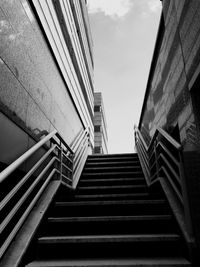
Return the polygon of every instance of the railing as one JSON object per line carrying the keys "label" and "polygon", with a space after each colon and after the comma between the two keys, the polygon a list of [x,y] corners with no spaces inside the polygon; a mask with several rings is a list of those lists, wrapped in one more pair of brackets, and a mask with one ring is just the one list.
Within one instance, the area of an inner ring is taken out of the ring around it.
{"label": "railing", "polygon": [[135,127],[135,143],[138,154],[145,177],[147,183],[150,187],[159,182],[166,196],[186,241],[189,246],[192,246],[194,242],[193,238],[191,222],[191,218],[189,209],[186,182],[184,174],[184,169],[182,153],[182,149],[181,145],[162,129],[160,128],[157,129],[148,147],[141,133],[137,127]]}
{"label": "railing", "polygon": [[[80,133],[70,148],[56,130],[55,130],[37,143],[0,173],[0,186],[1,190],[0,203],[0,258],[2,257],[34,206],[52,179],[60,180],[63,184],[70,188],[75,188],[79,178],[87,156],[88,155],[89,135],[89,131],[85,130]],[[19,171],[25,162],[29,162],[31,166],[25,176],[23,171]]]}

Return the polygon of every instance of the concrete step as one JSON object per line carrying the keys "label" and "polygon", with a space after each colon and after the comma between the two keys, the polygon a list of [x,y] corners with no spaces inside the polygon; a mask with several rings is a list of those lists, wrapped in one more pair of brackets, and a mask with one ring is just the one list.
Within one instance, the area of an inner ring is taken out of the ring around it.
{"label": "concrete step", "polygon": [[97,173],[101,172],[105,173],[106,172],[136,172],[141,171],[141,167],[139,166],[135,166],[134,164],[130,166],[118,166],[120,165],[114,166],[108,166],[104,167],[106,166],[100,167],[101,166],[91,167],[85,167],[82,174],[84,175],[86,173]]}
{"label": "concrete step", "polygon": [[150,205],[165,204],[167,203],[166,200],[162,199],[156,199],[154,200],[124,200],[114,201],[110,200],[106,201],[90,201],[70,202],[55,202],[55,206],[58,207],[62,207],[79,206],[108,206],[126,205],[130,206],[129,205]]}
{"label": "concrete step", "polygon": [[138,216],[93,216],[84,217],[86,216],[78,217],[52,217],[48,218],[46,227],[45,227],[43,232],[43,236],[47,236],[49,235],[53,236],[60,235],[89,235],[121,234],[137,234],[174,233],[176,230],[174,226],[174,222],[171,215],[140,215]]}
{"label": "concrete step", "polygon": [[116,184],[124,185],[131,184],[129,185],[138,184],[146,185],[146,182],[144,178],[143,177],[139,178],[130,178],[132,177],[126,178],[119,178],[117,179],[113,178],[109,178],[109,177],[105,179],[81,179],[79,183],[78,182],[78,186],[80,186],[85,185],[83,186],[89,185],[89,186],[94,184],[97,185],[114,185],[112,184],[118,185]]}
{"label": "concrete step", "polygon": [[103,158],[107,159],[115,157],[116,158],[138,158],[138,154],[136,153],[124,153],[118,154],[114,153],[116,154],[99,154],[89,155],[87,159],[87,160],[95,158]]}
{"label": "concrete step", "polygon": [[98,216],[117,215],[136,215],[159,214],[169,214],[170,209],[166,201],[162,199],[155,199],[151,200],[147,199],[146,200],[140,199],[135,200],[104,200],[78,201],[56,202],[52,208],[52,212],[53,216],[82,216],[82,214],[85,216],[93,216],[100,215]]}
{"label": "concrete step", "polygon": [[94,155],[88,156],[87,161],[87,163],[98,162],[108,162],[115,161],[119,162],[130,161],[137,161],[138,163],[138,155],[136,154],[112,154],[108,155]]}
{"label": "concrete step", "polygon": [[38,238],[37,243],[37,258],[40,259],[56,259],[54,258],[64,259],[68,257],[87,258],[106,258],[121,257],[125,258],[130,257],[146,257],[159,255],[161,257],[166,257],[170,255],[175,256],[180,256],[182,252],[181,240],[179,235],[173,234],[137,234],[133,235],[129,234],[125,235],[121,235],[94,235],[60,236],[43,236]]}
{"label": "concrete step", "polygon": [[171,267],[182,266],[189,267],[191,266],[190,262],[183,258],[145,258],[147,259],[141,258],[131,258],[127,259],[88,259],[82,260],[72,259],[60,261],[35,261],[28,264],[27,267],[81,267],[103,267],[101,266],[108,267],[120,267],[124,266],[131,267]]}
{"label": "concrete step", "polygon": [[38,243],[41,244],[48,244],[57,243],[61,244],[76,243],[120,243],[125,243],[152,242],[171,242],[180,241],[180,236],[176,234],[145,234],[139,234],[134,235],[93,235],[81,236],[83,235],[77,236],[53,236],[39,237],[38,239]]}
{"label": "concrete step", "polygon": [[148,188],[147,185],[116,185],[102,186],[98,185],[100,186],[78,186],[76,195],[81,194],[96,194],[113,193],[144,193],[148,192]]}
{"label": "concrete step", "polygon": [[112,160],[114,161],[102,161],[104,162],[100,161],[90,162],[86,162],[85,166],[86,168],[93,167],[107,167],[112,166],[110,167],[115,166],[133,166],[131,165],[137,166],[141,166],[139,160],[128,160],[119,162],[121,161],[117,160],[119,161]]}
{"label": "concrete step", "polygon": [[143,174],[141,168],[140,170],[134,171],[125,171],[127,172],[120,171],[116,171],[108,172],[104,171],[100,172],[83,172],[81,178],[86,179],[100,179],[100,178],[104,179],[108,177],[113,178],[126,178],[130,177],[134,178],[134,177],[138,178],[139,177],[143,177]]}
{"label": "concrete step", "polygon": [[172,219],[172,216],[170,215],[142,215],[138,216],[102,216],[84,217],[70,217],[48,218],[48,222],[57,222],[61,223],[72,222],[96,222],[96,221],[100,222],[119,221],[144,221],[142,220],[149,221],[156,221],[154,220],[161,221],[166,220],[168,221]]}
{"label": "concrete step", "polygon": [[68,201],[66,200],[73,201],[87,201],[110,200],[134,200],[139,199],[143,200],[150,199],[158,199],[158,196],[156,195],[151,195],[148,193],[125,193],[109,194],[103,193],[105,194],[81,194],[75,195],[71,198],[70,199],[66,196],[60,196],[56,199],[59,201]]}

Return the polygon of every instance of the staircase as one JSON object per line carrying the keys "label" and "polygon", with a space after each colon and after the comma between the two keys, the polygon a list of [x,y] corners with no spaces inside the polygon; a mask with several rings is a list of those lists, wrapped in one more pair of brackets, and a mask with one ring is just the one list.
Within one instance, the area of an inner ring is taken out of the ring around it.
{"label": "staircase", "polygon": [[138,158],[137,154],[114,154],[112,155],[98,155],[89,156],[87,160],[80,180],[77,189],[73,192],[69,191],[63,186],[60,187],[47,213],[46,218],[41,225],[38,231],[37,237],[33,241],[29,249],[25,258],[27,267],[66,266],[191,266],[189,262],[184,256],[188,254],[174,218],[166,200],[161,190],[157,190],[157,186],[150,191],[146,184]]}

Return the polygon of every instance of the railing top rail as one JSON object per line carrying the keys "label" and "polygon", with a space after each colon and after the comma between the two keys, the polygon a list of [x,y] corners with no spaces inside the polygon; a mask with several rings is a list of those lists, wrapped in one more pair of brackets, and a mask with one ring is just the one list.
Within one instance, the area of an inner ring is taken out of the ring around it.
{"label": "railing top rail", "polygon": [[148,147],[140,131],[137,127],[136,125],[134,128],[136,133],[138,134],[144,146],[146,151],[148,151]]}
{"label": "railing top rail", "polygon": [[70,153],[74,154],[73,150],[71,149],[69,145],[65,142],[61,135],[60,135],[57,131],[55,135],[60,139],[58,140],[62,140],[61,141]]}
{"label": "railing top rail", "polygon": [[70,145],[71,149],[74,150],[74,148],[81,137],[83,133],[83,129],[82,131],[81,129],[73,141]]}
{"label": "railing top rail", "polygon": [[32,147],[17,159],[12,163],[5,169],[0,173],[0,183],[2,183],[8,176],[9,175],[15,170],[26,160],[35,152],[43,145],[54,136],[57,132],[58,131],[54,130],[41,140]]}
{"label": "railing top rail", "polygon": [[136,125],[134,129],[138,133],[140,138],[144,145],[147,151],[151,148],[155,140],[158,136],[160,133],[166,140],[167,138],[168,142],[172,144],[177,150],[181,150],[181,144],[179,143],[170,136],[166,131],[159,127],[157,128],[149,145],[148,147],[140,131],[137,127]]}
{"label": "railing top rail", "polygon": [[161,128],[159,127],[158,126],[157,130],[161,135],[165,137],[165,139],[167,139],[176,149],[181,150],[181,144],[179,143],[173,138],[165,131]]}
{"label": "railing top rail", "polygon": [[73,150],[75,151],[79,148],[78,147],[83,140],[84,140],[86,136],[89,132],[87,128],[85,130],[84,129],[78,139],[73,146]]}

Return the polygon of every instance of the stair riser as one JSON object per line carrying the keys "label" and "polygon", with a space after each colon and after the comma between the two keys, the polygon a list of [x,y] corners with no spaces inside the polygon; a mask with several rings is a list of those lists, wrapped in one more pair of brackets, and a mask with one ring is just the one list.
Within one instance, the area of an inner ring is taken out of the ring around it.
{"label": "stair riser", "polygon": [[100,200],[104,201],[111,200],[152,200],[159,199],[160,195],[151,195],[144,193],[138,193],[136,194],[108,194],[98,195],[77,195],[73,197],[69,198],[68,198],[64,195],[62,195],[58,196],[56,200],[59,201],[96,201]]}
{"label": "stair riser", "polygon": [[84,172],[82,175],[83,179],[103,179],[116,178],[114,179],[121,178],[130,178],[128,177],[135,178],[142,178],[143,176],[143,175],[142,171],[139,171],[135,172],[113,172],[115,173],[109,172],[93,173],[88,173]]}
{"label": "stair riser", "polygon": [[169,208],[167,205],[163,204],[145,204],[123,205],[103,205],[79,206],[77,202],[77,206],[67,206],[69,207],[61,206],[55,206],[52,212],[53,216],[59,216],[57,217],[64,216],[101,216],[124,215],[132,215],[163,214],[169,214]]}
{"label": "stair riser", "polygon": [[106,161],[104,162],[98,161],[96,162],[86,162],[85,167],[85,168],[102,167],[100,168],[105,167],[128,167],[126,166],[134,167],[132,166],[136,167],[140,167],[141,166],[139,161],[112,161],[108,162]]}
{"label": "stair riser", "polygon": [[130,161],[137,164],[139,161],[138,157],[106,157],[108,158],[102,157],[88,157],[86,164],[89,163],[98,163],[98,162],[102,163],[117,162],[121,163],[122,162],[128,162]]}
{"label": "stair riser", "polygon": [[82,194],[92,194],[90,195],[97,194],[111,194],[124,193],[122,194],[131,193],[146,193],[148,192],[148,188],[145,186],[133,186],[135,187],[119,188],[106,187],[100,188],[92,188],[87,189],[86,187],[82,188],[81,187],[77,188],[77,195]]}
{"label": "stair riser", "polygon": [[158,233],[161,231],[164,233],[171,233],[175,230],[172,221],[168,220],[140,220],[136,221],[108,221],[104,222],[100,221],[92,222],[49,222],[47,226],[44,229],[44,236],[51,235],[51,236],[66,235],[87,235],[94,234],[98,235],[103,234],[146,234],[154,233],[152,234]]}
{"label": "stair riser", "polygon": [[88,173],[100,173],[104,172],[102,173],[109,172],[107,173],[117,172],[117,171],[126,173],[127,172],[137,172],[141,171],[141,167],[137,166],[139,167],[133,166],[125,166],[127,167],[123,166],[124,167],[118,166],[115,166],[111,167],[96,167],[84,168],[84,170],[83,174]]}
{"label": "stair riser", "polygon": [[115,258],[120,257],[118,258],[135,257],[153,257],[159,255],[159,257],[163,257],[172,256],[170,257],[181,255],[182,251],[181,244],[180,242],[159,242],[155,243],[151,242],[138,242],[136,243],[105,243],[101,244],[95,243],[85,243],[79,244],[75,243],[65,244],[61,243],[53,244],[39,244],[37,251],[37,258],[40,259],[53,259],[60,258],[58,259],[74,258],[78,259],[79,258]]}
{"label": "stair riser", "polygon": [[80,181],[78,186],[104,186],[125,185],[146,185],[146,183],[144,179],[142,178],[135,179],[129,178],[125,178],[123,179],[98,179],[100,180],[96,179],[84,180]]}
{"label": "stair riser", "polygon": [[108,160],[112,158],[119,159],[137,159],[138,161],[138,155],[135,153],[132,153],[128,154],[115,154],[99,155],[89,155],[87,159],[87,161],[91,160],[92,159],[103,159]]}

